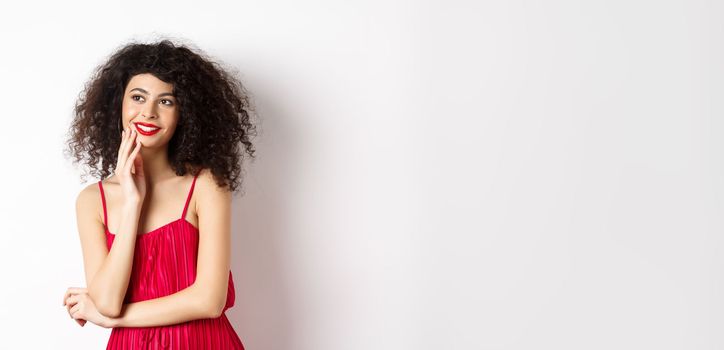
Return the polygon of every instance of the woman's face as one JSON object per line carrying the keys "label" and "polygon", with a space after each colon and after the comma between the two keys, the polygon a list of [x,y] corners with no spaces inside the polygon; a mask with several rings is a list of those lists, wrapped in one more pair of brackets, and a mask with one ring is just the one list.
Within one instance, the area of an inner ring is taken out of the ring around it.
{"label": "woman's face", "polygon": [[134,75],[127,84],[124,94],[122,106],[122,124],[124,128],[131,127],[137,131],[137,137],[145,148],[163,147],[167,145],[175,131],[180,113],[176,98],[172,95],[173,85],[165,82],[148,73]]}

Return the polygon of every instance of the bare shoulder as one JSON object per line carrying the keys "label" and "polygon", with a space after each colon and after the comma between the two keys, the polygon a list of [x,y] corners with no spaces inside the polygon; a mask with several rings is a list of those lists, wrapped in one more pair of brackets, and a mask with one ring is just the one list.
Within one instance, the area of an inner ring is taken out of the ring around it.
{"label": "bare shoulder", "polygon": [[214,192],[224,193],[229,191],[228,190],[219,186],[216,182],[210,169],[206,168],[199,173],[196,181],[196,185],[195,185],[200,192],[207,195],[214,195]]}
{"label": "bare shoulder", "polygon": [[231,202],[231,192],[228,191],[228,188],[221,188],[216,182],[210,169],[206,168],[200,172],[197,178],[194,191],[197,197],[196,204],[197,202],[197,211],[203,211],[205,207],[209,207],[209,209],[214,210]]}
{"label": "bare shoulder", "polygon": [[77,215],[81,216],[85,216],[89,214],[93,216],[99,215],[101,211],[101,203],[100,190],[97,182],[94,182],[84,187],[78,194],[76,200],[76,209]]}
{"label": "bare shoulder", "polygon": [[79,193],[76,199],[76,204],[84,206],[97,200],[99,200],[100,196],[100,190],[97,182],[92,182],[94,183],[89,184],[82,189]]}
{"label": "bare shoulder", "polygon": [[[77,198],[77,203],[83,202],[86,203],[99,204],[101,200],[100,188],[97,181],[96,181],[89,184],[80,191]],[[109,191],[114,191],[119,184],[116,179],[114,174],[108,178],[102,181],[104,195],[107,201]]]}

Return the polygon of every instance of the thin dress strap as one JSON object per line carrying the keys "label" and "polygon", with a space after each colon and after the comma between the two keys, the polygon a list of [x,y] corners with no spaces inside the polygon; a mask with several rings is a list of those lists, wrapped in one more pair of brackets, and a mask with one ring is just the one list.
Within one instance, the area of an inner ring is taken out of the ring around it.
{"label": "thin dress strap", "polygon": [[181,217],[181,219],[185,219],[188,207],[195,185],[196,179],[198,175],[198,174],[194,176],[189,192],[187,198],[183,211],[183,213]]}
{"label": "thin dress strap", "polygon": [[104,226],[108,227],[107,226],[107,221],[106,202],[104,192],[102,184],[102,180],[98,182],[98,183],[100,190],[101,197],[102,201],[104,217],[104,222],[103,220]]}

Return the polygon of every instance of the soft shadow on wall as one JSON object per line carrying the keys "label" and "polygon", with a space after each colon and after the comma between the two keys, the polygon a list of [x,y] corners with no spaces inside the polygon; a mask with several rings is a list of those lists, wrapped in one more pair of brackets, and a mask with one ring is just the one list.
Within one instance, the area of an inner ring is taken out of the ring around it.
{"label": "soft shadow on wall", "polygon": [[[232,251],[231,269],[236,290],[235,305],[225,313],[247,349],[294,350],[294,316],[292,310],[293,291],[290,287],[292,278],[286,269],[289,263],[285,250],[285,236],[289,220],[289,212],[286,208],[284,194],[281,189],[287,187],[294,173],[295,145],[295,136],[283,111],[275,108],[274,100],[280,97],[265,94],[260,87],[249,88],[253,95],[256,112],[255,120],[258,134],[253,141],[256,151],[256,160],[245,159],[241,191],[234,195],[232,206]],[[271,102],[265,104],[265,97]]]}

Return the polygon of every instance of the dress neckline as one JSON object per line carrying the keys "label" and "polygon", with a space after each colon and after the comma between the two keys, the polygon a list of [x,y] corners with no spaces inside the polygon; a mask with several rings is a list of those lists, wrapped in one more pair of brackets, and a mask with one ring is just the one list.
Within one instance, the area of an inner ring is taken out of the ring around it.
{"label": "dress neckline", "polygon": [[[193,193],[196,181],[199,174],[195,174],[193,178],[190,188],[187,195],[185,204],[183,208],[182,214],[180,218],[173,221],[167,223],[159,227],[145,233],[135,235],[138,237],[143,237],[150,234],[154,234],[159,231],[166,227],[176,223],[180,221],[184,222],[190,226],[198,233],[198,228],[186,220],[186,216],[190,200]],[[103,209],[104,218],[103,222],[106,233],[115,236],[108,228],[107,223],[107,211],[104,191],[102,181],[101,179],[98,183]]]}
{"label": "dress neckline", "polygon": [[[175,220],[161,226],[145,233],[138,235],[137,234],[137,238],[141,237],[141,238],[155,233],[160,231],[165,228],[180,221],[182,221],[187,224],[197,232],[198,232],[198,228],[195,226],[185,218],[180,218]],[[109,231],[107,227],[105,229],[106,233],[110,235],[115,237],[115,234]]]}

